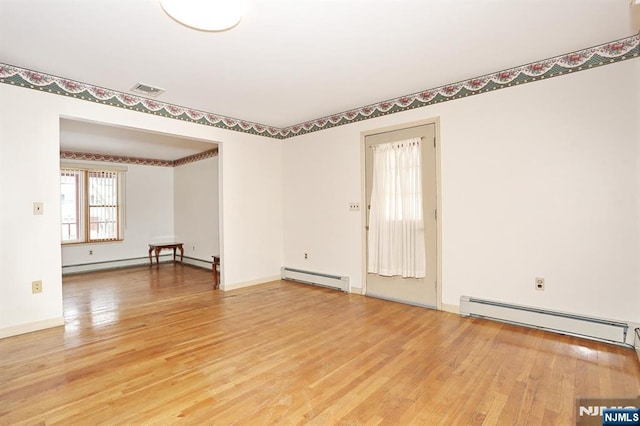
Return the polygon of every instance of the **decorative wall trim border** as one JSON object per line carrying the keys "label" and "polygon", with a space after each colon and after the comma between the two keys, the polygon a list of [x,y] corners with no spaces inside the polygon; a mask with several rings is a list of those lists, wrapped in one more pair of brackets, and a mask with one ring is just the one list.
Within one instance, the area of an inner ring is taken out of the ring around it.
{"label": "decorative wall trim border", "polygon": [[60,151],[60,158],[65,159],[89,161],[95,161],[130,164],[154,166],[175,167],[202,160],[213,157],[218,155],[218,148],[213,149],[189,156],[176,160],[164,160],[135,157],[86,153],[79,152],[65,151]]}
{"label": "decorative wall trim border", "polygon": [[2,63],[0,63],[0,83],[5,83],[55,94],[68,96],[80,99],[151,114],[220,128],[269,137],[276,137],[280,129],[273,127],[198,110],[167,103],[67,79]]}
{"label": "decorative wall trim border", "polygon": [[169,160],[162,160],[143,158],[112,155],[108,155],[87,153],[67,151],[60,151],[60,159],[74,160],[95,161],[117,163],[134,164],[139,165],[158,166],[173,167],[173,161]]}
{"label": "decorative wall trim border", "polygon": [[177,160],[173,161],[173,166],[179,166],[190,163],[199,161],[219,155],[218,154],[218,147],[213,149],[196,154],[181,158]]}
{"label": "decorative wall trim border", "polygon": [[640,35],[636,34],[632,36],[586,49],[466,80],[403,96],[314,120],[280,129],[281,138],[287,138],[373,118],[461,98],[518,85],[559,76],[637,57],[640,52]]}
{"label": "decorative wall trim border", "polygon": [[528,64],[395,98],[287,127],[281,128],[251,122],[166,103],[79,82],[6,64],[0,63],[0,82],[132,110],[215,127],[279,139],[283,139],[399,112],[422,107],[465,97],[563,75],[638,57],[640,52],[640,35],[636,34],[628,37],[570,53]]}

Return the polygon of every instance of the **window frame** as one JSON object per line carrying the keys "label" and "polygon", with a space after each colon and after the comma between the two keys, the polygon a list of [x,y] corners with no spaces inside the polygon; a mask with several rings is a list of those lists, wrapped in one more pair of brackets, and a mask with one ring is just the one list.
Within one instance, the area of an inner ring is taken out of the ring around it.
{"label": "window frame", "polygon": [[[67,176],[72,174],[76,175],[76,197],[75,202],[77,234],[77,238],[72,240],[65,240],[63,228],[64,224],[62,212],[63,205],[61,200],[61,245],[110,243],[124,241],[125,219],[125,179],[127,168],[101,165],[91,165],[79,163],[61,163],[60,168],[61,186],[63,176],[67,172]],[[114,187],[116,204],[94,204],[91,199],[91,178],[100,173],[105,173],[113,176],[115,180]],[[115,217],[111,219],[115,222],[115,236],[111,238],[92,238],[92,225],[97,222],[91,220],[91,208],[99,207],[115,208]],[[63,195],[61,187],[61,199]]]}

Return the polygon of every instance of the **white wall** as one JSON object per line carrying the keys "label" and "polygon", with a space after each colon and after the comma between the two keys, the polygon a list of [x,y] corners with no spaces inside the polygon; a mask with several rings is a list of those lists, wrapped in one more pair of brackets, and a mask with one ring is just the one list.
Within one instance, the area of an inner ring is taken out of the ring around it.
{"label": "white wall", "polygon": [[[0,89],[0,174],[2,181],[0,199],[2,204],[0,221],[0,337],[3,328],[14,327],[28,323],[39,323],[35,327],[60,324],[62,316],[62,298],[60,264],[60,212],[58,127],[59,117],[54,111],[48,111],[40,102],[41,94],[3,85]],[[31,282],[35,280],[43,280],[43,294],[31,295]],[[32,215],[32,203],[37,201],[44,202],[43,216]]]}
{"label": "white wall", "polygon": [[[124,240],[119,242],[91,244],[68,244],[62,246],[62,265],[67,266],[127,259],[133,259],[148,256],[148,243],[163,241],[174,241],[174,202],[173,198],[174,178],[173,168],[141,165],[123,164],[122,166],[127,168],[126,177],[125,223]],[[112,163],[88,162],[63,160],[67,163],[105,164],[109,166]],[[109,263],[104,266],[109,267]]]}
{"label": "white wall", "polygon": [[183,165],[173,168],[174,176],[174,186],[173,190],[175,218],[175,229],[176,239],[184,243],[185,255],[190,257],[208,262],[212,261],[211,255],[220,254],[219,240],[218,163],[218,156]]}
{"label": "white wall", "polygon": [[[2,242],[0,256],[0,337],[62,323],[61,256],[59,222],[59,121],[61,117],[80,119],[155,131],[221,143],[221,176],[223,199],[221,214],[223,237],[223,272],[226,285],[231,286],[268,279],[278,274],[282,259],[282,142],[261,137],[175,120],[28,89],[2,84],[0,90],[0,168],[2,211],[0,226]],[[43,279],[43,294],[31,295],[31,280]],[[33,201],[44,201],[44,216],[32,216]]]}
{"label": "white wall", "polygon": [[[339,127],[286,140],[284,144],[284,265],[350,276],[352,286],[362,286],[361,215],[348,211],[348,202],[362,200],[361,181],[360,132],[432,117],[441,117],[442,251],[443,304],[458,305],[460,296],[467,295],[608,318],[639,322],[640,278],[639,190],[638,61],[630,61]],[[544,293],[533,289],[536,276],[547,279]],[[302,259],[308,250],[309,260]]]}
{"label": "white wall", "polygon": [[[222,288],[227,289],[257,283],[255,271],[262,271],[260,277],[268,275],[273,279],[279,278],[280,265],[282,265],[283,205],[282,193],[283,189],[282,174],[282,140],[258,140],[246,138],[240,143],[222,145],[222,187],[221,202],[224,208],[221,263]],[[271,249],[265,250],[267,244]]]}
{"label": "white wall", "polygon": [[[360,131],[436,116],[441,118],[443,271],[443,303],[457,306],[460,295],[469,295],[640,323],[640,312],[634,304],[640,299],[639,151],[638,61],[632,60],[583,72],[335,128],[282,141],[179,121],[8,85],[0,85],[0,169],[2,206],[0,220],[0,337],[59,323],[62,319],[61,258],[59,224],[59,117],[89,120],[220,142],[222,286],[227,289],[277,277],[281,264],[349,276],[354,286],[362,285],[361,226],[359,214],[348,211],[348,202],[361,200]],[[533,291],[533,277],[546,277],[546,292]],[[31,295],[31,280],[43,279],[44,293]],[[44,201],[44,216],[32,216],[33,201]],[[301,256],[305,251],[311,256],[306,262]]]}
{"label": "white wall", "polygon": [[[350,277],[350,286],[361,287],[361,212],[349,212],[349,202],[361,202],[360,130],[378,125],[366,122],[361,124],[344,126],[285,140],[284,149],[284,265],[288,267]],[[308,253],[308,258],[304,260],[304,253]]]}

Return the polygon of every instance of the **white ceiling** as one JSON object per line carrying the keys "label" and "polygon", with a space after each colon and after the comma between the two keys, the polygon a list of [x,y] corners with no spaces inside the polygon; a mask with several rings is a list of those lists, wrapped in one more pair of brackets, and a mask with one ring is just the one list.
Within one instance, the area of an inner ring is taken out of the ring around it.
{"label": "white ceiling", "polygon": [[157,100],[277,127],[284,127],[399,96],[509,68],[629,36],[637,31],[638,6],[631,7],[629,0],[248,0],[246,14],[236,27],[226,32],[208,33],[183,27],[165,14],[157,0],[0,0],[0,62],[125,92],[139,82],[167,89]]}
{"label": "white ceiling", "polygon": [[217,145],[208,142],[184,138],[163,134],[122,127],[109,126],[97,123],[64,119],[60,119],[60,147],[62,151],[66,151],[107,155],[124,156],[172,161],[215,148]]}

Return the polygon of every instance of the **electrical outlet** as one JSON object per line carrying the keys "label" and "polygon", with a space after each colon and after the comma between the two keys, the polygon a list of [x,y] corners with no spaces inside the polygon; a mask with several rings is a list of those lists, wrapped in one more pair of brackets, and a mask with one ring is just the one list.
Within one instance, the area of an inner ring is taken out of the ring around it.
{"label": "electrical outlet", "polygon": [[304,255],[304,259],[308,259],[308,253],[305,252]]}
{"label": "electrical outlet", "polygon": [[89,255],[93,255],[93,250],[89,250]]}
{"label": "electrical outlet", "polygon": [[360,209],[360,203],[358,202],[350,202],[349,205],[349,210],[352,211],[359,211]]}
{"label": "electrical outlet", "polygon": [[43,202],[34,202],[33,205],[33,215],[43,215]]}
{"label": "electrical outlet", "polygon": [[536,277],[535,280],[535,289],[540,291],[544,291],[545,289],[545,282],[544,278]]}
{"label": "electrical outlet", "polygon": [[32,293],[34,294],[38,293],[42,293],[42,280],[32,281]]}

